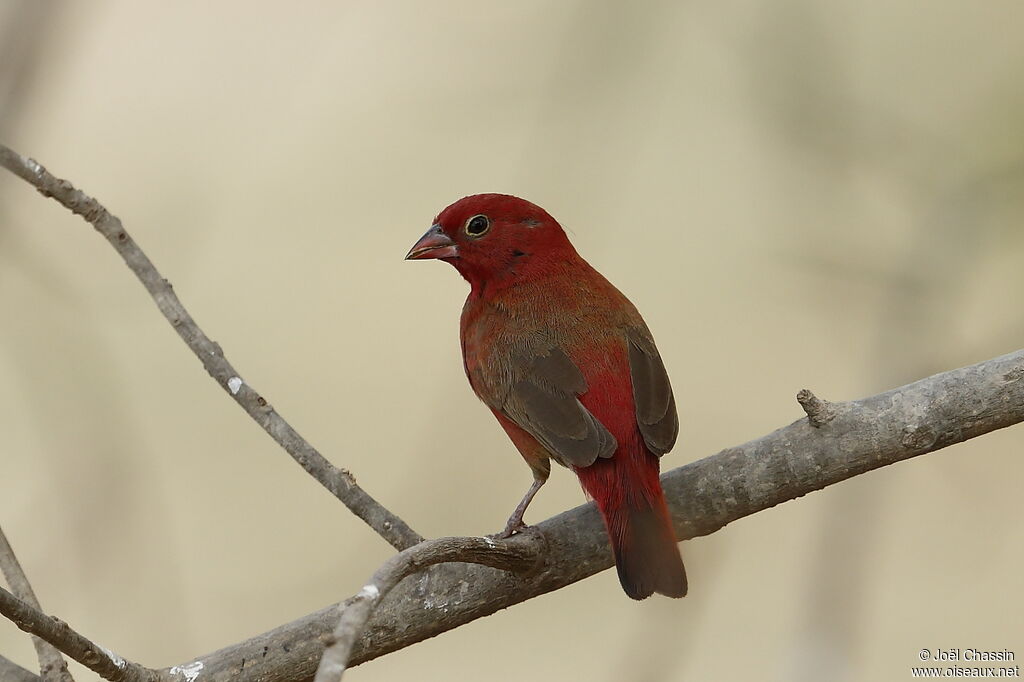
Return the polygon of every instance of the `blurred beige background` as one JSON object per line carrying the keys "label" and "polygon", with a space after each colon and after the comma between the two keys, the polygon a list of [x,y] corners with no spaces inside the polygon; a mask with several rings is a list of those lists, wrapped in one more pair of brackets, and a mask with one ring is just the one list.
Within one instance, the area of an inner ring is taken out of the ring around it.
{"label": "blurred beige background", "polygon": [[[488,190],[520,194],[546,207],[566,226],[581,253],[635,301],[655,333],[677,390],[683,437],[664,465],[675,467],[785,425],[801,415],[793,396],[803,386],[834,400],[860,397],[1021,347],[1024,238],[1024,6],[1019,2],[745,0],[725,3],[498,2],[0,2],[0,139],[96,196],[118,215],[234,365],[312,442],[424,535],[481,534],[497,530],[531,479],[528,470],[462,376],[456,324],[467,286],[449,266],[401,260],[441,207],[464,195]],[[390,549],[302,472],[206,375],[108,245],[79,220],[4,172],[0,176],[0,518],[46,609],[125,656],[156,667],[183,662],[346,597],[388,554]],[[903,680],[923,647],[1009,649],[1024,658],[1021,491],[1023,428],[1017,427],[867,475],[762,513],[684,545],[692,586],[688,599],[632,603],[609,572],[353,670],[351,680]],[[534,522],[583,501],[575,479],[559,469],[527,515]],[[2,620],[0,652],[30,668],[36,665],[28,637]]]}

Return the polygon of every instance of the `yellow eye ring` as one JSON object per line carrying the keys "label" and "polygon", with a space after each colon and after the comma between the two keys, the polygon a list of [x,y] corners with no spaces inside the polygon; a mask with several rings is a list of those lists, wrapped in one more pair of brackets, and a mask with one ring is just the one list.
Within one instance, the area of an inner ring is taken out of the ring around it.
{"label": "yellow eye ring", "polygon": [[486,215],[478,214],[468,219],[465,224],[464,230],[467,235],[473,238],[479,238],[488,232],[490,228],[490,221]]}

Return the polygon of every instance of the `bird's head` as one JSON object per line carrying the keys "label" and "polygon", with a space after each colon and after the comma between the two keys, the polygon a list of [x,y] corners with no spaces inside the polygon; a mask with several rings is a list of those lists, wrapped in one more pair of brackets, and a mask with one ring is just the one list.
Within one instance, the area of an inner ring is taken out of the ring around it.
{"label": "bird's head", "polygon": [[432,226],[407,254],[406,260],[439,259],[451,263],[475,289],[485,284],[511,281],[549,263],[575,257],[576,253],[561,227],[545,210],[530,202],[511,195],[495,194],[479,194],[463,198],[444,209],[435,219]]}

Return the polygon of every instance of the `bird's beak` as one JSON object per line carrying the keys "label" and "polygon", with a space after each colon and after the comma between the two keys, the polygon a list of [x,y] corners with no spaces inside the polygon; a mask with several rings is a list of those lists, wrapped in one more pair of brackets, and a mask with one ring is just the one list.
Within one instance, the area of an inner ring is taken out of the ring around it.
{"label": "bird's beak", "polygon": [[405,260],[457,258],[459,254],[457,244],[443,232],[440,225],[435,224],[419,239],[406,256]]}

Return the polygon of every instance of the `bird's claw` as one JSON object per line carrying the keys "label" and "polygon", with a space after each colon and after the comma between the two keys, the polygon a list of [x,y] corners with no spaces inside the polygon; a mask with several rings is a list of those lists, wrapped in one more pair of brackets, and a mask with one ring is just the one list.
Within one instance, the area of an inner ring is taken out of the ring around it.
{"label": "bird's claw", "polygon": [[494,540],[504,540],[509,538],[516,534],[524,531],[530,527],[521,519],[519,519],[514,522],[510,522],[502,531],[486,536],[488,538]]}

